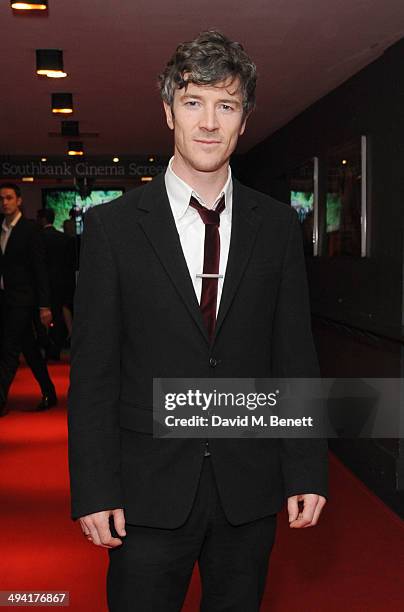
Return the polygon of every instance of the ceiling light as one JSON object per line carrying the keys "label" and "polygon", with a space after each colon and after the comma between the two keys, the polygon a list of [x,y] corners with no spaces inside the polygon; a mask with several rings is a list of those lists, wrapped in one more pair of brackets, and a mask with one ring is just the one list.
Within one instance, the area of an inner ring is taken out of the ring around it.
{"label": "ceiling light", "polygon": [[11,3],[11,8],[17,10],[46,10],[47,8],[47,4],[48,4],[47,0],[43,0],[40,2],[16,2],[12,0],[11,0],[10,5]]}
{"label": "ceiling light", "polygon": [[152,181],[152,177],[150,176],[142,176],[141,179],[142,182],[148,182]]}
{"label": "ceiling light", "polygon": [[118,163],[120,161],[119,158],[120,157],[114,157],[112,161],[115,163]]}
{"label": "ceiling light", "polygon": [[34,182],[34,177],[22,177],[22,182]]}
{"label": "ceiling light", "polygon": [[59,114],[71,114],[73,111],[73,97],[71,93],[52,93],[52,113]]}
{"label": "ceiling light", "polygon": [[62,78],[67,76],[67,72],[64,72],[63,63],[63,51],[58,49],[36,49],[36,71],[38,75],[43,75],[52,78]]}
{"label": "ceiling light", "polygon": [[61,134],[64,136],[79,136],[79,122],[77,121],[62,121],[61,124]]}
{"label": "ceiling light", "polygon": [[46,157],[42,157],[41,160],[41,162],[46,162],[47,160],[47,158]]}
{"label": "ceiling light", "polygon": [[347,160],[345,159],[343,159],[342,162],[343,165],[346,165],[347,164]]}
{"label": "ceiling light", "polygon": [[68,145],[68,155],[71,156],[83,156],[84,154],[84,150],[83,143],[81,142],[69,142]]}
{"label": "ceiling light", "polygon": [[148,161],[152,163],[153,162],[155,161],[155,158],[152,156],[151,155],[148,159]]}

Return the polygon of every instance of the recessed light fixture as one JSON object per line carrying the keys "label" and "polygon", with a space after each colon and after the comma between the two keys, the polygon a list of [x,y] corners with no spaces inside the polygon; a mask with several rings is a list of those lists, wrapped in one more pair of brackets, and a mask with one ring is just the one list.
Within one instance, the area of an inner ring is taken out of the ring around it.
{"label": "recessed light fixture", "polygon": [[52,100],[51,104],[52,108],[52,113],[57,114],[69,114],[73,113],[73,97],[71,93],[52,93]]}
{"label": "recessed light fixture", "polygon": [[114,157],[112,161],[115,163],[118,163],[120,161],[119,158],[120,157]]}
{"label": "recessed light fixture", "polygon": [[34,182],[34,177],[22,177],[22,182]]}
{"label": "recessed light fixture", "polygon": [[36,73],[39,75],[46,76],[50,78],[62,78],[67,76],[67,74],[64,70],[63,61],[63,51],[59,49],[36,49]]}
{"label": "recessed light fixture", "polygon": [[41,160],[41,162],[46,162],[47,160],[47,158],[46,157],[42,157]]}
{"label": "recessed light fixture", "polygon": [[148,159],[148,161],[152,163],[153,162],[155,161],[155,158],[152,156],[151,155]]}
{"label": "recessed light fixture", "polygon": [[346,165],[347,164],[347,160],[345,159],[343,159],[342,162],[343,165]]}
{"label": "recessed light fixture", "polygon": [[40,2],[18,2],[11,0],[10,5],[11,3],[11,8],[15,10],[47,10],[48,0],[43,0]]}
{"label": "recessed light fixture", "polygon": [[151,176],[142,176],[141,179],[142,182],[149,182],[153,180]]}
{"label": "recessed light fixture", "polygon": [[83,156],[84,154],[84,150],[83,143],[81,142],[69,142],[68,145],[68,155],[71,156]]}

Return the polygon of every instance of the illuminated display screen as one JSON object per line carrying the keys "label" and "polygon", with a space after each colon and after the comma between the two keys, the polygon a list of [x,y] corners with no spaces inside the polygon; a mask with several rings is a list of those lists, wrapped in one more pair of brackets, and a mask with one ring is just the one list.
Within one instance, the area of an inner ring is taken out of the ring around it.
{"label": "illuminated display screen", "polygon": [[123,194],[123,189],[113,190],[93,190],[88,197],[82,198],[76,190],[57,190],[51,189],[49,190],[43,190],[44,207],[53,209],[55,213],[55,220],[54,225],[56,229],[63,231],[65,222],[69,222],[71,218],[75,219],[77,233],[81,233],[82,219],[83,214],[90,208],[115,199]]}

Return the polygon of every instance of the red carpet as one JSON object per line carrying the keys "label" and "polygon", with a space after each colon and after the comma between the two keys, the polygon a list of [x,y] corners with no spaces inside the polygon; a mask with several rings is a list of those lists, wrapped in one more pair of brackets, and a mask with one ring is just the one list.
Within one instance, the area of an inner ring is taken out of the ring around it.
{"label": "red carpet", "polygon": [[[105,599],[105,573],[107,565],[107,552],[86,542],[79,526],[69,519],[69,508],[66,433],[66,400],[68,365],[50,365],[51,374],[61,399],[58,407],[43,413],[28,413],[39,400],[39,392],[29,370],[21,367],[11,390],[10,405],[12,412],[0,421],[1,472],[0,476],[2,544],[0,567],[0,590],[31,590],[70,591],[70,611],[75,612],[103,612],[107,610]],[[402,522],[355,478],[335,457],[331,456],[331,499],[320,524],[315,528],[298,531],[288,529],[286,514],[280,515],[277,539],[272,559],[262,611],[291,612],[298,609],[304,612],[398,612],[404,610],[404,530]],[[183,612],[197,612],[200,591],[198,574],[195,572]]]}

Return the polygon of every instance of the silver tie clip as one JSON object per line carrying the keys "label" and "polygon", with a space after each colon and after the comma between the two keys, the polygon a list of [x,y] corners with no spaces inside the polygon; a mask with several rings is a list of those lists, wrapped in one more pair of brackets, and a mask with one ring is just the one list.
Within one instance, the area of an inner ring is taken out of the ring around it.
{"label": "silver tie clip", "polygon": [[196,277],[199,278],[214,278],[216,279],[223,278],[223,275],[219,274],[196,274]]}

